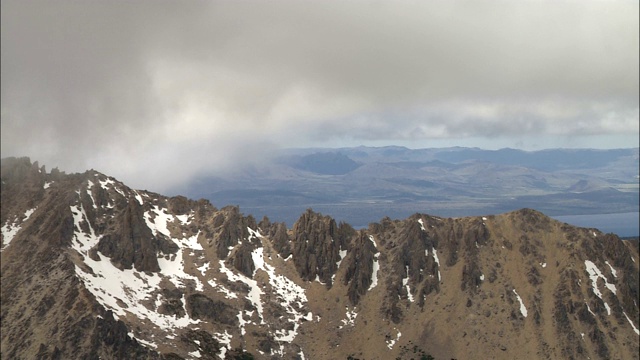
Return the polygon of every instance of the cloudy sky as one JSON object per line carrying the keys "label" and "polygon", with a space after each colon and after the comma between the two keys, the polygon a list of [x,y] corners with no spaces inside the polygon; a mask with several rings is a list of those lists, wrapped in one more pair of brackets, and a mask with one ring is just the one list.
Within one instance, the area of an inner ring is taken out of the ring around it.
{"label": "cloudy sky", "polygon": [[512,147],[530,150],[553,147],[638,147],[639,126],[639,6],[637,0],[619,1],[340,1],[45,1],[3,0],[1,6],[1,156],[29,156],[43,164],[70,172],[94,168],[135,186],[160,191],[201,173],[230,171],[237,163],[261,162],[281,148],[318,146],[403,145],[414,148],[451,146]]}

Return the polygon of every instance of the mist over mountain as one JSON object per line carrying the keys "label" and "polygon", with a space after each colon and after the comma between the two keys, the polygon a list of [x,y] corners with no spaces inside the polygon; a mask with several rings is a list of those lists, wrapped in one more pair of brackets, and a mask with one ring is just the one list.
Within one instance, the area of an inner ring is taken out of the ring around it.
{"label": "mist over mountain", "polygon": [[[310,207],[362,228],[383,217],[403,218],[426,209],[432,214],[455,217],[507,212],[525,207],[534,208],[552,216],[637,213],[639,209],[638,175],[639,171],[638,149],[597,150],[593,149],[551,149],[531,152],[513,149],[487,150],[471,148],[410,149],[396,146],[378,147],[360,147],[333,149],[317,148],[285,150],[275,162],[268,162],[261,166],[252,166],[226,176],[202,177],[171,192],[197,198],[206,198],[215,203],[239,205],[250,213],[267,215],[291,226],[301,212]],[[638,226],[636,221],[617,229],[628,235],[638,235]]]}
{"label": "mist over mountain", "polygon": [[638,359],[640,328],[637,244],[592,228],[579,228],[552,219],[537,210],[521,209],[503,214],[450,218],[418,213],[398,220],[385,217],[361,230],[310,209],[301,212],[292,226],[243,214],[237,206],[215,207],[211,202],[132,189],[116,179],[93,170],[71,175],[43,167],[27,158],[6,158],[1,161],[1,302],[0,357],[15,359],[253,359],[409,359],[413,358],[458,359],[493,358]]}

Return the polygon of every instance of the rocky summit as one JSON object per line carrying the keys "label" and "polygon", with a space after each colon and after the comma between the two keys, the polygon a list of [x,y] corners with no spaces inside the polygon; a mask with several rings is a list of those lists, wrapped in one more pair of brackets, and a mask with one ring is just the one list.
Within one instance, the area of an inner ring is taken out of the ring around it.
{"label": "rocky summit", "polygon": [[237,206],[217,208],[208,201],[166,196],[130,188],[113,178],[92,170],[81,174],[66,174],[55,169],[49,172],[27,158],[5,158],[1,165],[1,358],[6,359],[484,359],[639,359],[639,321],[638,248],[617,236],[558,222],[535,210],[524,209],[498,215],[452,219],[418,214],[403,220],[384,219],[359,230],[311,210],[304,212],[292,227],[242,214]]}

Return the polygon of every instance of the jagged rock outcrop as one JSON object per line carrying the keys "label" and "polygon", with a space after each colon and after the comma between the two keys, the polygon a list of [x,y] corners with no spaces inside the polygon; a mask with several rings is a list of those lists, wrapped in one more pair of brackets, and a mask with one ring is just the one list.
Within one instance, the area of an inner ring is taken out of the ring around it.
{"label": "jagged rock outcrop", "polygon": [[220,352],[222,347],[220,343],[207,332],[200,330],[189,330],[181,336],[180,341],[187,345],[188,349],[199,354],[200,358],[209,359],[215,359]]}
{"label": "jagged rock outcrop", "polygon": [[147,271],[156,272],[160,270],[157,259],[158,247],[158,241],[153,235],[150,229],[146,225],[142,207],[136,199],[131,199],[128,203],[120,222],[121,225],[115,234],[105,234],[98,243],[97,250],[111,259],[112,263],[121,269],[130,269],[134,266],[139,271]]}
{"label": "jagged rock outcrop", "polygon": [[230,262],[233,267],[241,273],[247,277],[252,277],[255,270],[255,264],[252,255],[254,248],[251,244],[247,243],[242,243],[236,248],[230,256]]}
{"label": "jagged rock outcrop", "polygon": [[176,316],[174,317],[178,318],[183,318],[186,314],[186,307],[182,300],[184,294],[179,289],[173,288],[166,288],[161,291],[163,300],[161,300],[161,304],[157,308],[158,313],[166,315]]}
{"label": "jagged rock outcrop", "polygon": [[360,232],[353,244],[352,250],[344,261],[346,270],[344,277],[344,284],[348,286],[348,297],[351,303],[355,305],[359,302],[360,298],[365,294],[372,285],[374,280],[377,281],[377,272],[374,278],[374,268],[375,256],[378,251],[372,238],[364,232]]}
{"label": "jagged rock outcrop", "polygon": [[267,235],[272,241],[273,247],[282,258],[288,258],[292,253],[291,241],[289,237],[287,228],[285,223],[277,223],[269,226]]}
{"label": "jagged rock outcrop", "polygon": [[[294,263],[301,278],[306,281],[312,281],[318,278],[321,282],[326,284],[330,287],[332,283],[332,277],[335,273],[337,269],[336,265],[340,258],[339,251],[346,248],[347,235],[349,237],[348,231],[339,229],[334,219],[314,212],[310,209],[305,212],[293,226],[292,231],[292,251]],[[341,228],[349,225],[341,224]]]}
{"label": "jagged rock outcrop", "polygon": [[206,296],[201,294],[190,294],[186,301],[191,317],[198,319],[206,320],[212,322],[217,322],[228,325],[237,325],[238,320],[231,311],[232,307],[221,301],[213,300]]}
{"label": "jagged rock outcrop", "polygon": [[248,220],[241,215],[238,207],[233,206],[229,206],[222,209],[221,213],[217,214],[214,218],[213,226],[215,227],[216,234],[213,240],[216,245],[216,249],[218,257],[223,259],[226,258],[229,253],[229,249],[238,244],[242,239],[247,238],[249,234],[247,230]]}

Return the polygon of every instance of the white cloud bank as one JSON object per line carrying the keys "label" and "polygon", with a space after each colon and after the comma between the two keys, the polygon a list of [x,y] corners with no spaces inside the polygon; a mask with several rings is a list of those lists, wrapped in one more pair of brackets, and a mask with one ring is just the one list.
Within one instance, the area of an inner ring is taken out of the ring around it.
{"label": "white cloud bank", "polygon": [[239,163],[264,160],[275,148],[327,144],[354,145],[364,144],[465,145],[479,139],[491,143],[560,146],[589,144],[589,139],[608,139],[595,145],[606,147],[637,146],[638,122],[638,1],[535,1],[337,2],[280,1],[276,2],[147,2],[40,2],[11,0],[2,2],[2,55],[1,94],[2,156],[27,155],[40,162],[74,172],[93,167],[138,186],[159,190],[205,171],[227,171]]}

